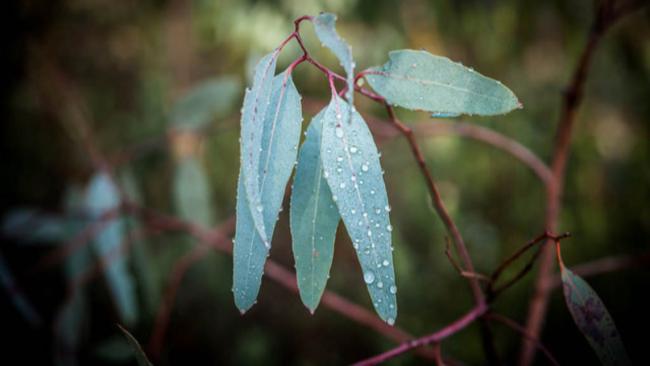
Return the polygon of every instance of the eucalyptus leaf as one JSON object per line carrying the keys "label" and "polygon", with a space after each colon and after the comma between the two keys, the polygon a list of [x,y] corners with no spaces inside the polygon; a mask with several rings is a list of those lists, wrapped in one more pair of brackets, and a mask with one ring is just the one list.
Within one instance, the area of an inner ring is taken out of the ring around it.
{"label": "eucalyptus leaf", "polygon": [[[128,270],[126,259],[121,252],[123,243],[126,239],[124,222],[122,218],[109,219],[107,224],[97,233],[93,240],[93,247],[97,255],[104,263],[104,275],[122,321],[127,324],[133,324],[137,319],[138,311],[135,292],[131,276]],[[119,208],[121,201],[118,189],[106,173],[100,172],[93,177],[87,189],[85,200],[87,210],[94,219],[99,220],[104,213]]]}
{"label": "eucalyptus leaf", "polygon": [[[154,271],[154,267],[151,262],[152,255],[149,249],[150,242],[140,235],[131,234],[127,239],[133,241],[131,255],[134,272],[138,281],[137,283],[140,297],[146,311],[150,315],[155,314],[159,303],[159,285],[155,278]],[[124,194],[130,201],[140,205],[143,204],[142,196],[134,175],[130,169],[124,169],[120,175],[120,181]],[[131,217],[125,219],[128,232],[133,233],[142,232],[143,228],[139,218],[135,217]]]}
{"label": "eucalyptus leaf", "polygon": [[174,201],[177,213],[184,219],[203,226],[208,227],[214,224],[214,219],[213,210],[208,178],[204,168],[198,159],[191,156],[184,158],[177,163],[174,179]]}
{"label": "eucalyptus leaf", "polygon": [[504,114],[522,106],[516,96],[499,81],[486,77],[471,69],[452,61],[445,57],[433,55],[425,51],[407,50],[399,50],[389,52],[389,61],[381,67],[372,68],[365,76],[372,88],[391,104],[414,110],[423,110],[438,114],[456,116],[461,114],[492,115]]}
{"label": "eucalyptus leaf", "polygon": [[[237,190],[237,212],[236,231],[233,252],[234,267],[233,272],[233,290],[236,305],[242,313],[249,309],[255,302],[258,294],[265,261],[270,248],[270,242],[282,203],[287,182],[295,165],[302,120],[301,99],[290,75],[286,71],[274,77],[270,102],[263,119],[260,124],[262,139],[256,148],[260,153],[255,177],[260,178],[256,185],[260,187],[260,201],[252,205],[245,184],[247,162],[242,161]],[[263,237],[255,228],[254,213],[263,214],[263,226],[266,231]],[[258,205],[263,207],[263,210],[257,210]]]}
{"label": "eucalyptus leaf", "polygon": [[192,130],[197,130],[203,128],[216,118],[221,118],[225,116],[233,110],[236,102],[240,95],[241,82],[236,78],[231,76],[222,76],[222,77],[206,80],[192,89],[178,101],[175,103],[169,116],[172,126],[177,129]]}
{"label": "eucalyptus leaf", "polygon": [[622,366],[631,364],[616,326],[611,316],[602,301],[597,294],[586,282],[563,265],[561,265],[561,275],[564,295],[567,306],[576,324],[595,352],[603,365],[615,365]]}
{"label": "eucalyptus leaf", "polygon": [[277,50],[263,57],[258,63],[255,69],[255,75],[252,87],[246,90],[242,111],[241,124],[240,150],[241,162],[240,178],[243,182],[249,207],[250,215],[253,221],[255,229],[266,246],[270,246],[270,240],[264,225],[264,206],[261,195],[259,170],[262,140],[265,129],[265,118],[271,102],[273,87],[273,82],[278,52]]}
{"label": "eucalyptus leaf", "polygon": [[69,240],[86,225],[85,220],[69,218],[62,216],[44,213],[37,209],[27,208],[21,208],[9,212],[4,218],[2,224],[2,231],[7,237],[14,238],[22,242],[29,243],[46,243],[50,244]]}
{"label": "eucalyptus leaf", "polygon": [[292,244],[296,267],[298,288],[302,301],[313,313],[318,305],[325,288],[328,279],[333,257],[336,232],[340,218],[337,207],[332,199],[332,194],[324,177],[320,154],[322,125],[326,110],[324,110],[314,117],[307,130],[305,140],[300,150],[291,196],[290,221],[292,240]]}
{"label": "eucalyptus leaf", "polygon": [[353,104],[354,88],[354,69],[355,65],[352,56],[351,47],[337,34],[335,26],[336,22],[336,15],[329,13],[321,13],[312,20],[315,28],[315,33],[324,46],[328,47],[336,56],[339,60],[341,65],[346,73],[347,84],[346,99]]}
{"label": "eucalyptus leaf", "polygon": [[[394,323],[397,315],[396,294],[397,290],[394,273],[391,238],[392,227],[389,220],[389,206],[377,149],[372,136],[365,122],[359,113],[354,110],[340,97],[334,96],[325,112],[323,126],[321,152],[324,174],[332,193],[340,214],[351,238],[363,271],[363,277],[372,299],[374,307],[381,318],[390,324]],[[349,114],[350,118],[344,118]]]}
{"label": "eucalyptus leaf", "polygon": [[138,366],[154,366],[148,359],[146,355],[141,346],[135,337],[127,330],[123,327],[118,324],[118,328],[122,331],[132,349],[136,359]]}

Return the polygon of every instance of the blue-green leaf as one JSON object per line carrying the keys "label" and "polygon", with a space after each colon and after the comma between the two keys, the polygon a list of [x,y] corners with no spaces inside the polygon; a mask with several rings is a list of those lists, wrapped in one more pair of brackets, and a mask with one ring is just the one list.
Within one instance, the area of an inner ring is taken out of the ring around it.
{"label": "blue-green leaf", "polygon": [[414,110],[424,110],[429,112],[456,115],[464,114],[491,115],[503,114],[521,106],[515,95],[500,82],[484,76],[471,69],[452,61],[445,57],[433,55],[425,51],[407,50],[399,50],[389,52],[389,61],[381,67],[372,68],[365,77],[374,90],[385,98],[391,104]]}
{"label": "blue-green leaf", "polygon": [[[372,136],[365,122],[359,113],[354,110],[350,111],[350,106],[336,95],[327,108],[324,118],[322,135],[321,154],[325,177],[327,181],[358,256],[363,272],[363,277],[371,296],[375,309],[382,319],[390,324],[394,323],[397,315],[396,288],[392,252],[391,235],[392,227],[389,220],[389,206],[377,149]],[[351,113],[351,119],[343,117]]]}
{"label": "blue-green leaf", "polygon": [[267,231],[264,225],[263,204],[261,195],[259,170],[262,140],[265,129],[264,123],[268,108],[271,102],[272,95],[273,78],[275,71],[277,56],[277,50],[261,58],[255,69],[255,75],[252,87],[246,90],[242,111],[240,147],[241,163],[240,179],[244,185],[251,216],[256,230],[266,246],[270,246],[270,237],[267,237]]}
{"label": "blue-green leaf", "polygon": [[[133,240],[131,254],[134,272],[137,278],[137,282],[140,298],[148,315],[155,314],[159,303],[159,289],[151,262],[152,257],[149,248],[150,242],[139,235],[131,234],[127,240]],[[124,169],[120,175],[120,180],[121,186],[125,195],[131,202],[142,205],[143,203],[139,187],[133,174],[130,169]],[[137,233],[143,229],[139,218],[135,217],[125,219],[128,232]]]}
{"label": "blue-green leaf", "polygon": [[174,128],[188,130],[196,130],[206,126],[216,118],[225,117],[232,109],[240,94],[240,81],[232,76],[224,76],[217,78],[205,81],[193,88],[177,102],[174,105],[170,114],[170,121]]}
{"label": "blue-green leaf", "polygon": [[[236,232],[233,253],[234,266],[233,281],[233,290],[236,305],[243,313],[254,304],[260,287],[264,264],[270,248],[270,242],[282,203],[287,182],[295,165],[302,119],[302,115],[300,97],[290,75],[285,72],[273,78],[271,98],[263,120],[260,125],[262,136],[260,144],[255,147],[260,152],[256,175],[260,189],[260,201],[251,206],[244,183],[246,163],[242,161],[237,192],[237,215]],[[263,226],[266,231],[263,238],[255,228],[252,212],[257,212],[263,215]],[[258,204],[264,210],[257,210]]]}
{"label": "blue-green leaf", "polygon": [[566,304],[576,324],[598,356],[603,365],[627,365],[631,364],[616,326],[611,316],[602,301],[594,290],[581,278],[572,272],[562,264],[561,271],[563,290]]}
{"label": "blue-green leaf", "polygon": [[141,346],[135,337],[123,327],[118,324],[118,328],[122,331],[132,349],[136,359],[138,366],[153,366],[151,362],[148,359]]}
{"label": "blue-green leaf", "polygon": [[70,239],[86,224],[84,220],[59,216],[42,212],[36,209],[26,208],[10,211],[5,217],[2,224],[2,232],[9,237],[25,242],[32,243],[50,243],[66,241]]}
{"label": "blue-green leaf", "polygon": [[[123,243],[125,239],[125,228],[123,219],[116,218],[110,220],[106,226],[99,232],[93,240],[93,247],[98,257],[106,262],[103,272],[123,323],[132,324],[137,320],[137,306],[135,292],[131,276],[128,270],[126,259],[121,252]],[[121,201],[118,190],[107,173],[97,173],[92,179],[87,189],[85,199],[86,207],[91,217],[98,219],[106,212],[119,208]]]}
{"label": "blue-green leaf", "polygon": [[292,244],[296,267],[298,287],[302,301],[313,313],[319,303],[328,279],[333,257],[335,236],[340,216],[332,198],[332,194],[324,177],[320,154],[322,126],[326,111],[324,110],[314,117],[306,132],[306,138],[300,150],[292,189],[290,213],[290,222],[292,238]]}
{"label": "blue-green leaf", "polygon": [[351,48],[337,33],[335,27],[336,19],[336,15],[329,13],[322,13],[315,17],[313,21],[315,29],[315,33],[324,46],[328,47],[336,56],[339,60],[341,65],[346,72],[347,86],[346,99],[353,104],[354,88],[354,69],[355,65],[352,56]]}
{"label": "blue-green leaf", "polygon": [[176,210],[180,217],[191,222],[208,227],[214,223],[214,219],[211,202],[212,203],[208,179],[204,169],[200,162],[195,158],[190,156],[184,158],[177,164],[174,179],[174,200]]}

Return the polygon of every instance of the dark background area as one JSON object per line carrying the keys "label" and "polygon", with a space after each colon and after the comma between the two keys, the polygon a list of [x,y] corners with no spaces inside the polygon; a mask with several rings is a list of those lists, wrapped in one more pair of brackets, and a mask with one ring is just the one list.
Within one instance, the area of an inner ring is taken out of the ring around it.
{"label": "dark background area", "polygon": [[[83,144],[88,135],[77,127],[80,119],[87,127],[96,151],[111,158],[131,147],[155,141],[115,169],[118,174],[128,171],[135,179],[145,206],[166,213],[183,215],[178,189],[195,190],[193,185],[179,187],[178,168],[188,154],[198,161],[209,185],[205,201],[211,214],[195,219],[213,227],[233,214],[239,161],[239,109],[252,64],[290,34],[295,17],[326,11],[338,13],[338,32],[350,43],[359,69],[384,64],[391,49],[414,48],[449,57],[504,83],[516,93],[525,108],[501,117],[463,119],[514,137],[549,162],[563,92],[582,49],[594,14],[593,1],[494,1],[280,0],[267,2],[235,0],[149,0],[141,1],[87,0],[25,1],[3,3],[2,68],[0,74],[2,185],[0,216],[6,218],[18,209],[28,207],[52,214],[63,214],[68,192],[86,186],[96,170]],[[560,229],[574,235],[563,243],[564,262],[569,266],[610,256],[647,254],[650,229],[649,117],[650,113],[650,17],[647,9],[631,15],[610,30],[597,50],[578,117],[569,161]],[[265,278],[256,307],[241,317],[230,294],[232,262],[228,255],[210,253],[188,272],[177,295],[159,365],[240,364],[317,365],[346,364],[386,350],[393,344],[383,337],[321,306],[312,317],[294,293]],[[456,137],[418,137],[444,199],[465,238],[479,272],[490,272],[506,255],[543,231],[545,190],[534,174],[513,158],[485,144]],[[391,206],[400,313],[396,324],[416,335],[428,334],[458,317],[473,306],[469,289],[444,256],[445,230],[429,204],[425,185],[403,137],[379,142]],[[55,321],[66,297],[66,273],[60,265],[35,273],[32,266],[62,243],[54,241],[26,244],[4,231],[0,251],[18,284],[43,319],[39,326],[30,325],[12,303],[12,291],[0,290],[0,322],[5,330],[1,364],[53,364],[56,342]],[[650,325],[647,266],[587,278],[612,313],[634,364],[650,364],[646,332]],[[79,364],[128,364],[132,361],[114,324],[119,320],[106,285],[100,276],[86,285],[86,316],[78,348]],[[205,79],[231,77],[241,85],[234,101],[208,124],[207,131],[184,140],[170,114],[176,101]],[[157,306],[175,261],[197,244],[183,234],[163,234],[145,241],[155,297],[146,298],[137,279],[140,314],[131,331],[146,346],[152,331]],[[562,364],[597,364],[597,359],[573,323],[558,290],[552,297],[542,340]],[[371,309],[354,251],[344,231],[339,229],[329,288]],[[329,90],[322,74],[305,64],[297,68],[293,79],[304,98],[305,123],[327,103]],[[474,325],[443,343],[444,354],[470,364],[483,364],[478,327]],[[531,273],[495,303],[497,310],[523,323],[535,276]],[[275,231],[271,258],[293,269],[287,209],[283,211]],[[509,365],[515,362],[521,338],[509,329],[494,325],[498,350]],[[305,40],[314,57],[338,71],[338,63],[315,39],[311,25],[304,24]],[[359,97],[358,108],[364,116],[386,119],[383,109]],[[442,123],[422,113],[398,111],[405,123]],[[280,58],[278,70],[285,68],[299,52],[291,45]],[[394,359],[393,364],[419,364],[424,361],[411,354]]]}

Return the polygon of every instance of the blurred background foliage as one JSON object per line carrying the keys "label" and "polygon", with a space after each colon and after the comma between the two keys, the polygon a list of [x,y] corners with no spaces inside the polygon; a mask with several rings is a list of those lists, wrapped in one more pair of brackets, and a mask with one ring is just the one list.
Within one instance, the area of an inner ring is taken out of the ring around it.
{"label": "blurred background foliage", "polygon": [[[359,68],[383,64],[390,49],[415,48],[450,57],[506,84],[518,95],[525,108],[502,117],[470,119],[521,141],[548,161],[562,94],[590,26],[595,5],[589,0],[560,1],[290,0],[142,0],[8,1],[3,7],[2,131],[1,208],[3,223],[0,270],[5,288],[0,293],[0,318],[9,340],[0,345],[4,359],[23,364],[84,364],[109,365],[133,363],[125,340],[113,324],[124,321],[146,347],[160,302],[174,263],[197,243],[182,233],[136,238],[125,256],[71,295],[69,283],[100,259],[103,240],[113,247],[141,223],[121,218],[110,222],[113,239],[96,237],[89,249],[78,250],[62,264],[34,273],[34,265],[89,224],[75,214],[94,207],[114,207],[113,187],[96,187],[99,176],[88,145],[114,164],[114,173],[129,198],[157,211],[174,214],[203,225],[214,226],[234,214],[238,153],[239,107],[252,65],[291,32],[293,18],[328,10],[339,15],[338,32],[351,44]],[[564,260],[569,265],[623,253],[646,253],[650,231],[649,97],[650,85],[650,23],[647,9],[624,20],[607,35],[597,53],[590,73],[570,155],[561,229],[575,235],[564,244]],[[265,279],[257,306],[241,317],[231,299],[231,257],[211,252],[188,272],[177,296],[159,364],[235,364],[324,365],[348,363],[385,350],[392,342],[323,307],[311,316],[297,295]],[[505,255],[543,230],[544,189],[532,172],[509,156],[486,145],[456,137],[419,138],[446,203],[464,235],[479,271],[490,272]],[[400,312],[397,325],[419,336],[441,327],[471,307],[470,291],[444,257],[445,231],[430,206],[422,178],[403,138],[379,141],[392,210]],[[639,364],[650,364],[646,348],[650,301],[645,294],[650,278],[646,267],[588,278],[614,316],[632,358]],[[553,295],[543,339],[563,364],[593,364],[598,362],[565,310],[559,291]],[[369,299],[348,237],[339,232],[329,288],[371,309]],[[325,104],[329,93],[324,76],[305,64],[297,68],[294,79],[303,97],[306,122]],[[483,357],[476,325],[443,343],[443,353],[471,364],[482,364]],[[531,274],[498,301],[495,308],[523,323],[532,289]],[[286,209],[276,229],[271,257],[288,267],[293,267]],[[521,337],[495,324],[497,347],[509,363],[515,360]],[[311,25],[304,25],[304,37],[313,56],[338,71],[338,61],[315,41]],[[365,115],[385,118],[382,109],[358,97],[358,109]],[[424,114],[400,111],[403,121],[437,123]],[[282,53],[278,67],[285,67],[299,53],[295,44]],[[417,364],[423,361],[410,354],[396,359],[393,364]],[[132,288],[125,293],[119,281],[127,281]]]}

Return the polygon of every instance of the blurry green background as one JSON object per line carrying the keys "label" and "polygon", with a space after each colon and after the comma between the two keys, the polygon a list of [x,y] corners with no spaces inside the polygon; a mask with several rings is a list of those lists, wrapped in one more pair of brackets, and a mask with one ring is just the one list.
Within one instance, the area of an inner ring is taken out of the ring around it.
{"label": "blurry green background", "polygon": [[[582,48],[593,16],[593,1],[494,1],[280,0],[267,2],[242,0],[47,0],[8,1],[3,7],[1,104],[2,120],[1,216],[6,217],[25,206],[56,215],[64,213],[68,193],[87,185],[94,172],[78,123],[87,124],[96,149],[109,158],[128,156],[115,167],[116,174],[130,174],[145,206],[213,226],[234,214],[236,181],[239,165],[239,107],[250,69],[259,57],[273,49],[292,29],[293,18],[328,10],[339,15],[338,31],[351,45],[359,69],[385,63],[388,50],[404,48],[425,49],[461,62],[510,86],[526,107],[502,117],[465,119],[518,139],[548,162],[563,91]],[[604,38],[589,74],[584,104],[580,108],[569,163],[560,230],[574,233],[562,248],[568,266],[608,256],[647,253],[650,230],[650,166],[649,162],[650,80],[650,25],[647,9],[625,19]],[[256,307],[241,317],[231,298],[231,257],[212,252],[190,270],[182,283],[171,317],[159,365],[210,364],[324,365],[350,363],[388,349],[392,342],[324,307],[311,316],[295,294],[265,278]],[[511,157],[484,144],[455,137],[418,138],[447,205],[462,231],[479,271],[490,272],[504,256],[543,230],[544,189],[532,172]],[[400,311],[397,325],[417,335],[435,331],[473,306],[468,287],[444,257],[445,232],[429,204],[426,187],[403,138],[379,141],[392,212]],[[32,326],[21,317],[6,289],[0,291],[0,322],[9,340],[1,342],[2,364],[53,364],[56,339],[53,324],[66,296],[66,275],[62,265],[33,275],[31,267],[60,243],[25,244],[4,231],[0,249],[11,272],[42,318],[41,326]],[[650,364],[646,334],[650,323],[647,268],[637,268],[588,278],[608,307],[636,364]],[[119,320],[101,276],[86,285],[85,320],[76,356],[81,364],[107,365],[133,363],[114,324]],[[134,276],[140,314],[130,330],[146,346],[161,296],[175,261],[197,244],[189,236],[167,233],[142,242],[148,276]],[[562,364],[594,364],[598,361],[572,322],[559,291],[553,294],[543,339]],[[351,244],[340,228],[329,288],[372,309]],[[305,63],[297,68],[294,79],[304,99],[305,124],[327,102],[329,90],[322,74]],[[482,364],[483,355],[476,325],[442,343],[444,354],[471,364]],[[496,309],[523,323],[534,276],[529,275],[496,302]],[[276,229],[270,258],[293,268],[286,209]],[[508,363],[515,361],[521,337],[499,325],[494,326],[498,349]],[[315,41],[312,26],[305,22],[304,36],[314,57],[338,71],[336,59]],[[217,80],[217,90],[190,100],[183,97],[207,80]],[[382,109],[359,97],[358,108],[366,117],[386,118]],[[398,112],[405,122],[442,123],[421,113]],[[278,69],[284,68],[299,54],[294,44],[283,52]],[[393,364],[418,364],[424,361],[411,354],[396,358]],[[134,273],[143,268],[130,256],[128,269]]]}

